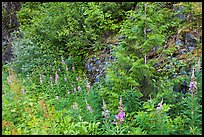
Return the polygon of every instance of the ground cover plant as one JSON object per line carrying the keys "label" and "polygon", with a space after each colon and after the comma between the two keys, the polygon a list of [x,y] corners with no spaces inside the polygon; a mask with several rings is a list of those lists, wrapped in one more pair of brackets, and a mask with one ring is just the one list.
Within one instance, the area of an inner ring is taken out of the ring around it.
{"label": "ground cover plant", "polygon": [[[53,2],[26,2],[21,4],[21,9],[16,13],[20,26],[17,31],[11,33],[13,57],[11,61],[2,63],[2,134],[7,135],[202,135],[202,33],[202,3],[194,2]],[[98,80],[94,82],[89,79],[89,75],[94,74],[98,66],[102,71],[104,77],[93,76]],[[109,60],[107,67],[103,67],[100,63],[108,63],[100,60],[104,51],[108,52]],[[96,63],[89,65],[96,69],[87,72],[87,59],[91,59],[95,57]],[[2,16],[6,17],[7,13],[2,9]]]}

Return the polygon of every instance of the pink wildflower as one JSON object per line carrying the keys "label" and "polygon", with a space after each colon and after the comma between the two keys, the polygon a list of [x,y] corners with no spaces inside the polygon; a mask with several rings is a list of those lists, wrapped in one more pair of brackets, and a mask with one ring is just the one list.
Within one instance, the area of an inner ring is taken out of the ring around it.
{"label": "pink wildflower", "polygon": [[193,67],[192,76],[191,77],[189,89],[192,94],[197,88],[197,85],[196,78],[194,74],[194,69]]}
{"label": "pink wildflower", "polygon": [[50,76],[50,81],[52,81],[52,76]]}
{"label": "pink wildflower", "polygon": [[65,64],[65,62],[63,58],[62,60],[62,64],[66,65]]}
{"label": "pink wildflower", "polygon": [[79,81],[80,77],[79,75],[77,78],[76,76],[76,81]]}
{"label": "pink wildflower", "polygon": [[58,83],[59,76],[56,72],[55,79],[55,83]]}
{"label": "pink wildflower", "polygon": [[88,103],[87,105],[87,109],[91,112],[92,112],[92,109],[90,105]]}
{"label": "pink wildflower", "polygon": [[163,107],[162,105],[163,101],[163,97],[162,100],[159,104],[158,102],[158,107],[156,109],[157,111],[161,111]]}
{"label": "pink wildflower", "polygon": [[81,87],[79,85],[78,88],[79,92],[81,89]]}
{"label": "pink wildflower", "polygon": [[76,87],[74,87],[74,94],[76,91]]}
{"label": "pink wildflower", "polygon": [[75,69],[74,64],[72,67],[72,70],[74,73]]}
{"label": "pink wildflower", "polygon": [[189,90],[192,92],[196,89],[197,89],[197,82],[192,79],[190,82]]}
{"label": "pink wildflower", "polygon": [[125,113],[122,109],[121,109],[119,114],[116,114],[115,116],[117,120],[118,118],[118,123],[120,124],[124,121]]}
{"label": "pink wildflower", "polygon": [[[119,113],[115,115],[115,117],[118,121],[118,124],[121,124],[124,120],[125,114],[124,110],[124,106],[122,102],[122,95],[120,98],[119,105],[120,103],[119,109],[120,107],[120,112]],[[115,118],[113,123],[115,123],[116,119],[115,121]]]}

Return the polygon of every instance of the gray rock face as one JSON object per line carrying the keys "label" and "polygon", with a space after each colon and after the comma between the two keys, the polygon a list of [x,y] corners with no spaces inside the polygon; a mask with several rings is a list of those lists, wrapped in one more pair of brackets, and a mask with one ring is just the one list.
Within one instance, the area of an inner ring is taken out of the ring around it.
{"label": "gray rock face", "polygon": [[188,18],[187,17],[184,13],[181,12],[185,9],[184,8],[183,6],[179,7],[175,10],[175,17],[176,17],[182,20],[183,21],[184,21]]}
{"label": "gray rock face", "polygon": [[185,37],[185,43],[187,47],[197,47],[197,42],[196,44],[197,41],[195,36],[190,33],[186,33],[188,34],[185,34],[184,39]]}
{"label": "gray rock face", "polygon": [[11,42],[6,40],[2,40],[2,62],[3,62],[7,63],[11,61],[13,57],[12,46]]}
{"label": "gray rock face", "polygon": [[183,46],[184,44],[184,42],[179,39],[178,39],[175,44],[179,46]]}
{"label": "gray rock face", "polygon": [[97,55],[95,55],[87,59],[85,64],[85,68],[87,72],[87,75],[91,83],[100,82],[101,78],[101,77],[105,77],[106,76],[105,71],[110,64],[110,63],[114,61],[114,59],[111,54],[112,52],[110,51],[112,51],[110,47],[106,48],[108,49],[102,51]]}

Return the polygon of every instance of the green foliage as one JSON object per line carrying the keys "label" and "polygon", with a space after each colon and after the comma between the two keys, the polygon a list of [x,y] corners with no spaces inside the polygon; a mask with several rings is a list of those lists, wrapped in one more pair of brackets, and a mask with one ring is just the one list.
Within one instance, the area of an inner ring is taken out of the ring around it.
{"label": "green foliage", "polygon": [[[84,61],[83,59],[88,56],[92,54],[92,52],[97,51],[104,48],[101,36],[102,35],[109,31],[115,31],[112,27],[113,22],[110,18],[111,14],[107,12],[105,14],[101,9],[101,5],[93,2],[89,3],[35,3],[31,7],[32,3],[25,3],[18,15],[22,30],[25,34],[23,39],[28,39],[32,41],[36,46],[42,48],[43,54],[54,55],[57,59],[61,56],[68,57],[72,56],[77,58],[78,60],[75,64],[83,68],[80,62]],[[39,14],[36,16],[34,15]]]}
{"label": "green foliage", "polygon": [[[157,93],[157,88],[156,90],[157,85],[154,79],[156,79],[155,73],[155,69],[153,67],[153,60],[149,61],[145,56],[154,47],[160,47],[163,45],[166,38],[166,32],[169,28],[168,23],[175,20],[166,20],[173,15],[170,10],[164,9],[160,10],[159,6],[163,3],[157,3],[153,4],[147,3],[139,3],[138,5],[140,8],[135,11],[131,10],[127,12],[127,20],[124,20],[123,24],[120,30],[121,34],[127,37],[121,42],[119,46],[114,47],[114,54],[116,61],[111,64],[107,71],[108,82],[107,83],[102,90],[101,96],[105,97],[105,96],[109,95],[109,101],[113,100],[123,93],[124,93],[128,90],[133,90],[131,91],[137,92],[146,98],[150,93]],[[151,32],[147,32],[148,29]]]}
{"label": "green foliage", "polygon": [[136,124],[137,122],[142,129],[150,132],[147,133],[151,135],[156,134],[169,134],[173,127],[172,119],[167,115],[167,113],[169,110],[171,106],[172,105],[163,104],[163,108],[160,110],[156,110],[155,106],[155,102],[156,103],[154,99],[152,99],[147,102],[145,102],[143,107],[145,110],[146,111],[137,112],[137,115],[135,116]]}
{"label": "green foliage", "polygon": [[[188,22],[193,20],[191,16],[196,16],[196,19],[200,19],[200,8],[192,9],[197,3],[185,3],[169,4],[174,8],[168,7],[168,3],[132,2],[96,2],[62,3],[58,2],[54,3],[28,3],[23,4],[22,10],[18,12],[18,16],[21,26],[20,31],[16,35],[13,48],[15,57],[12,63],[3,66],[2,77],[2,134],[25,134],[56,135],[60,134],[67,135],[122,135],[126,134],[135,135],[147,135],[145,134],[162,135],[201,134],[202,124],[202,114],[201,110],[202,106],[202,72],[200,69],[201,64],[197,63],[197,57],[189,64],[195,66],[196,70],[195,74],[197,82],[196,94],[192,95],[187,86],[185,94],[173,91],[175,85],[180,85],[185,80],[189,86],[191,74],[183,75],[178,70],[183,72],[188,64],[183,60],[171,59],[169,64],[170,68],[164,67],[164,73],[161,73],[152,66],[158,61],[147,56],[154,48],[160,50],[163,57],[172,56],[178,47],[165,48],[166,43],[176,32],[182,25],[187,25],[183,21],[175,17],[175,9],[179,6],[186,7],[180,12],[189,15]],[[87,87],[89,82],[84,72],[84,58],[88,58],[92,54],[106,48],[107,38],[112,39],[119,35],[125,36],[112,48],[113,61],[106,71],[106,77],[101,81],[95,84],[91,83],[90,89]],[[120,124],[118,118],[122,108],[123,110],[124,119]],[[199,22],[194,24],[191,21],[190,25],[198,27]],[[174,74],[179,76],[173,78]]]}
{"label": "green foliage", "polygon": [[13,51],[14,57],[15,57],[13,61],[14,69],[15,69],[17,73],[21,73],[20,72],[25,75],[29,74],[35,69],[37,69],[37,67],[42,66],[48,63],[50,57],[45,54],[43,54],[42,49],[34,44],[30,39],[25,39],[17,38],[17,36],[15,40],[13,43]]}

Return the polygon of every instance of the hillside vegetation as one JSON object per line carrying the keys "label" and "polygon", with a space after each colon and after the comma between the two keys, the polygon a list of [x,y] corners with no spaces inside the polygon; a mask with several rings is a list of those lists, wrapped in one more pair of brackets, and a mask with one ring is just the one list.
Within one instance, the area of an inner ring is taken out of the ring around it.
{"label": "hillside vegetation", "polygon": [[[33,134],[54,135],[166,135],[202,135],[202,2],[196,2],[29,2],[17,3],[13,2],[9,8],[9,3],[3,4],[2,9],[2,34],[6,34],[2,40],[2,135],[29,135]],[[15,23],[12,19],[16,19]]]}

